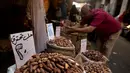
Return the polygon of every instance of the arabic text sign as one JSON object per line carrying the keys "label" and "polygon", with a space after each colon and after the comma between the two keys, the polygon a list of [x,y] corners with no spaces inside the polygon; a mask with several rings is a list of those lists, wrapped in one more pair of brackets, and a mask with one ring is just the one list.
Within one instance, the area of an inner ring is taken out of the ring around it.
{"label": "arabic text sign", "polygon": [[87,43],[87,39],[82,39],[81,42],[81,51],[79,52],[85,52],[86,50]]}
{"label": "arabic text sign", "polygon": [[57,26],[56,29],[56,37],[59,37],[60,35],[60,26]]}
{"label": "arabic text sign", "polygon": [[11,42],[13,50],[15,57],[17,68],[19,68],[23,65],[30,59],[32,55],[36,54],[35,49],[33,35],[32,31],[28,31],[26,32],[25,32],[13,34],[10,35],[11,39]]}
{"label": "arabic text sign", "polygon": [[54,39],[54,34],[53,25],[54,24],[50,23],[48,24],[47,25],[47,31],[49,40],[52,39]]}

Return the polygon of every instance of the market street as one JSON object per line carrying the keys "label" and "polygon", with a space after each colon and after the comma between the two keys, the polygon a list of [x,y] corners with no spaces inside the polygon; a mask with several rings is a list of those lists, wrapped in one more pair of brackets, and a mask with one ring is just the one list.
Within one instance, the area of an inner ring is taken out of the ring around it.
{"label": "market street", "polygon": [[130,42],[126,41],[124,38],[120,37],[117,41],[114,47],[112,54],[110,58],[110,62],[109,65],[113,73],[130,73]]}

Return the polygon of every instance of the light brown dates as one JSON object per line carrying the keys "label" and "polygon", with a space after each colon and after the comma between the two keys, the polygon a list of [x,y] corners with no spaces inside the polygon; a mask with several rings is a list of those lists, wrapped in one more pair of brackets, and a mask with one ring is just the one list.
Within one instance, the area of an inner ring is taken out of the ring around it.
{"label": "light brown dates", "polygon": [[56,53],[40,53],[42,54],[37,54],[32,56],[33,58],[27,61],[25,65],[22,66],[19,70],[19,72],[15,71],[18,73],[70,73],[69,71],[71,71],[71,73],[78,73],[82,73],[83,71],[80,65],[76,65],[76,64],[75,60],[74,62],[69,60],[68,58],[60,54]]}
{"label": "light brown dates", "polygon": [[99,61],[103,62],[101,61],[105,61],[103,59],[103,55],[98,51],[93,50],[89,50],[83,53],[83,55],[87,57],[89,59],[97,62]]}
{"label": "light brown dates", "polygon": [[87,62],[89,63],[85,63],[84,66],[84,70],[85,68],[86,73],[111,73],[110,69],[104,64],[91,63]]}
{"label": "light brown dates", "polygon": [[52,44],[56,44],[57,46],[64,47],[73,47],[73,44],[67,39],[63,37],[56,37],[54,40],[50,40],[49,43]]}

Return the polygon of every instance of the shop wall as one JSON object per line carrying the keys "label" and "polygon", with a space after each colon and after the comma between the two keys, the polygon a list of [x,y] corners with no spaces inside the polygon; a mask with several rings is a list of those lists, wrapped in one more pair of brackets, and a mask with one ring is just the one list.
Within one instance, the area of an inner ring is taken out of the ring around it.
{"label": "shop wall", "polygon": [[[0,0],[0,25],[1,23],[0,32],[0,39],[1,37],[4,38],[8,38],[9,36],[9,34],[23,31],[24,27],[23,25],[24,23],[23,24],[24,18],[24,17],[26,13],[25,10],[26,12],[26,6],[24,5],[20,5],[14,2],[16,1],[12,0]],[[18,1],[20,0],[16,0]]]}

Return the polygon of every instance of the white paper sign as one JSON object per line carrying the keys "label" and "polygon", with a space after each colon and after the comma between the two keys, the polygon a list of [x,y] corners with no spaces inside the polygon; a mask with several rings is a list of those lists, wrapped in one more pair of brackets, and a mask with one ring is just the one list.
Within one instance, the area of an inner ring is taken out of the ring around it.
{"label": "white paper sign", "polygon": [[87,43],[87,39],[82,39],[81,42],[81,48],[80,52],[85,52],[86,50]]}
{"label": "white paper sign", "polygon": [[49,40],[54,39],[54,31],[52,23],[48,23],[50,24],[47,24],[47,28],[48,36]]}
{"label": "white paper sign", "polygon": [[35,49],[33,35],[32,31],[26,31],[28,32],[24,32],[13,34],[10,35],[11,39],[11,42],[14,54],[16,62],[17,68],[19,68],[23,65],[30,59],[32,55],[36,54]]}
{"label": "white paper sign", "polygon": [[56,37],[59,37],[60,35],[60,26],[57,26],[56,29]]}

